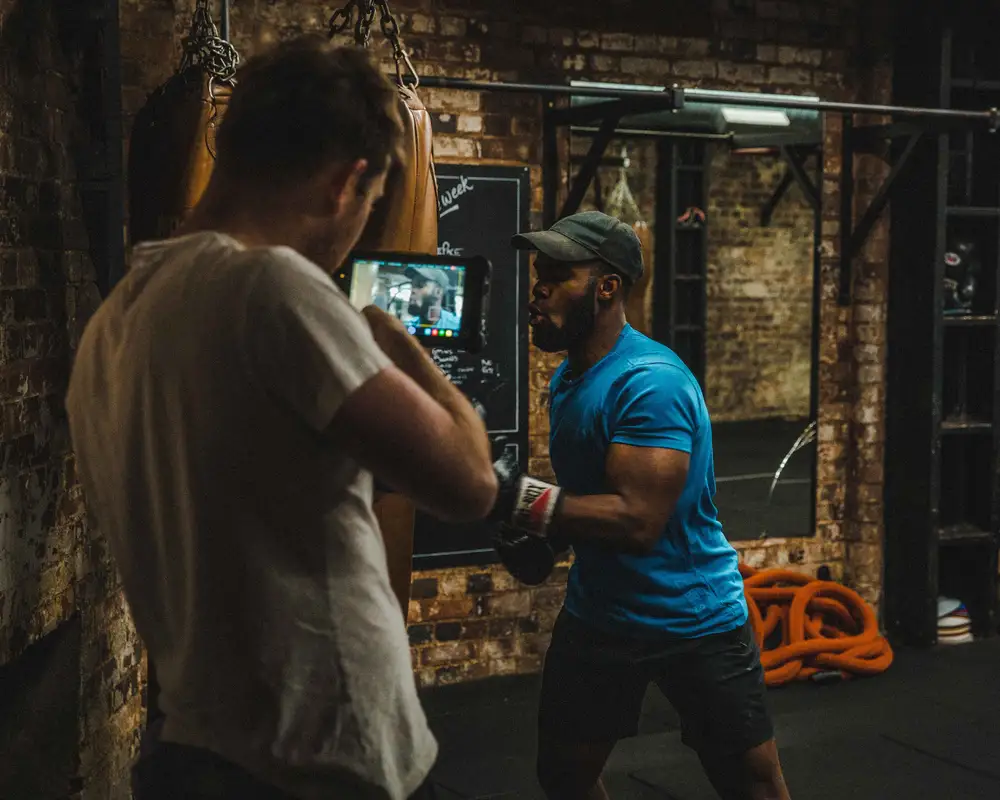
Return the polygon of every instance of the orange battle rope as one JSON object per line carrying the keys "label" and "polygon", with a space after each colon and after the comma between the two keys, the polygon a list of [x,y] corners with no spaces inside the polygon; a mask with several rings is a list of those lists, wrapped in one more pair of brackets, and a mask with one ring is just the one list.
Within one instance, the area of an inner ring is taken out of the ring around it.
{"label": "orange battle rope", "polygon": [[[873,609],[855,591],[835,582],[818,580],[792,570],[778,569],[756,570],[744,564],[740,564],[750,616],[761,651],[767,686],[775,686],[824,674],[838,674],[844,679],[859,675],[874,675],[885,671],[892,664],[893,652],[887,640],[881,635]],[[780,627],[780,645],[775,643]]]}

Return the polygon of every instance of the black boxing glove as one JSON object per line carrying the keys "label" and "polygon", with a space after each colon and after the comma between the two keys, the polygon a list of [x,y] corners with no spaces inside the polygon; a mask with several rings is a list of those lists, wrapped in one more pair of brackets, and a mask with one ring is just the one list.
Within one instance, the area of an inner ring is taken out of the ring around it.
{"label": "black boxing glove", "polygon": [[520,531],[508,525],[500,524],[494,539],[495,547],[502,564],[513,577],[522,583],[531,586],[539,585],[549,578],[559,557],[567,551],[568,547],[565,543],[555,539],[541,537]]}
{"label": "black boxing glove", "polygon": [[492,522],[512,527],[521,533],[543,538],[549,536],[549,527],[558,514],[562,498],[560,487],[527,475],[507,476],[497,469],[499,484],[498,498],[487,519]]}
{"label": "black boxing glove", "polygon": [[494,541],[495,547],[501,562],[508,572],[521,583],[531,586],[539,585],[549,578],[554,568],[556,557],[549,540],[519,531],[507,525],[501,524],[498,528]]}

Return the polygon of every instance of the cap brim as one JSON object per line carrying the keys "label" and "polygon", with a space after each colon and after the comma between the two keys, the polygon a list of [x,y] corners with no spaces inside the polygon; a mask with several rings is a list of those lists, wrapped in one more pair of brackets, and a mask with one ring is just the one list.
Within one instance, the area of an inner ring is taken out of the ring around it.
{"label": "cap brim", "polygon": [[528,233],[516,234],[512,239],[512,245],[515,249],[528,250],[536,250],[557,261],[570,262],[582,262],[596,260],[600,258],[598,254],[555,231],[539,231]]}

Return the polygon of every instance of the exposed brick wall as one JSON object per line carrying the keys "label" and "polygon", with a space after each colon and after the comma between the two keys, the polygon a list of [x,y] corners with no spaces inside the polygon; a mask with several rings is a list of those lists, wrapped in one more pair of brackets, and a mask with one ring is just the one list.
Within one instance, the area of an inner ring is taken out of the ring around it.
{"label": "exposed brick wall", "polygon": [[414,669],[420,686],[444,685],[483,677],[537,672],[550,637],[550,631],[563,600],[569,565],[565,562],[558,566],[548,582],[540,587],[524,587],[500,567],[451,569],[419,574],[413,584],[409,613],[409,630]]}
{"label": "exposed brick wall", "polygon": [[814,211],[797,184],[790,187],[778,205],[769,226],[761,227],[761,211],[788,169],[781,159],[773,156],[731,154],[725,147],[718,147],[713,155],[707,213],[708,265],[707,288],[706,399],[714,421],[749,420],[765,418],[804,418],[809,416],[812,358]]}
{"label": "exposed brick wall", "polygon": [[86,138],[85,124],[77,114],[74,92],[83,81],[82,65],[62,49],[58,3],[49,0],[0,0],[0,359],[0,444],[3,468],[0,472],[0,665],[13,663],[30,646],[74,617],[81,626],[78,764],[73,797],[127,798],[127,762],[135,751],[142,710],[138,682],[140,652],[107,550],[87,519],[71,451],[63,402],[73,349],[82,326],[99,300],[78,193],[71,143]]}
{"label": "exposed brick wall", "polygon": [[[628,82],[675,82],[684,86],[814,94],[839,100],[884,100],[888,71],[868,75],[859,58],[879,41],[860,41],[861,0],[755,2],[717,0],[664,12],[662,4],[636,0],[597,4],[490,2],[486,0],[396,0],[394,6],[405,42],[420,73],[476,79],[564,82],[567,77]],[[823,191],[824,221],[820,371],[821,387],[816,537],[739,544],[744,559],[753,566],[791,565],[811,572],[823,563],[861,588],[868,599],[876,601],[881,584],[880,520],[884,284],[878,276],[885,259],[875,244],[868,247],[854,307],[836,306],[837,191],[839,119],[828,118]],[[512,587],[502,572],[491,566],[415,574],[415,591],[430,593],[430,581],[437,581],[434,597],[415,598],[411,606],[416,670],[423,685],[535,667],[562,578],[533,591]],[[436,159],[445,160],[498,160],[528,164],[532,168],[534,224],[541,223],[540,146],[540,103],[530,95],[423,89],[419,94],[434,114]],[[177,63],[193,0],[178,0],[172,5],[154,0],[122,0],[123,46],[126,50],[125,113],[135,113],[148,91],[168,76]],[[232,18],[234,43],[246,57],[267,40],[323,29],[332,5],[306,0],[296,3],[234,3]],[[530,469],[548,476],[548,423],[544,405],[548,380],[559,358],[531,351]],[[650,159],[633,148],[635,190],[651,205]],[[507,629],[500,619],[529,619],[537,613],[538,632]],[[467,582],[478,573],[492,576],[493,589],[468,591]],[[872,185],[859,180],[859,205],[872,195]],[[389,54],[376,30],[372,41],[385,58]],[[617,177],[606,170],[605,187]],[[877,168],[865,165],[859,179]]]}

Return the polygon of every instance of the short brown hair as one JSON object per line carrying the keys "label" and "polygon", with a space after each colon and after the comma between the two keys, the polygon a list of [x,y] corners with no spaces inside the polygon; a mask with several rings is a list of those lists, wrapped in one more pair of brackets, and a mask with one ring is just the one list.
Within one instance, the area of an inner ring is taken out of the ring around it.
{"label": "short brown hair", "polygon": [[246,183],[281,188],[309,178],[332,162],[366,159],[370,166],[365,183],[401,157],[402,127],[398,92],[368,51],[357,47],[336,47],[320,36],[306,35],[282,43],[247,61],[236,76],[237,81],[216,139],[216,169],[222,176]]}

